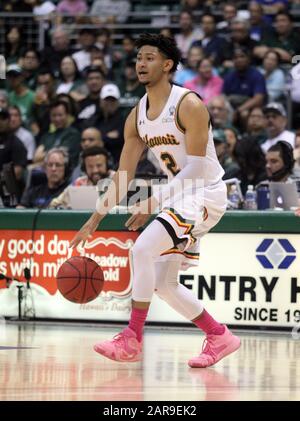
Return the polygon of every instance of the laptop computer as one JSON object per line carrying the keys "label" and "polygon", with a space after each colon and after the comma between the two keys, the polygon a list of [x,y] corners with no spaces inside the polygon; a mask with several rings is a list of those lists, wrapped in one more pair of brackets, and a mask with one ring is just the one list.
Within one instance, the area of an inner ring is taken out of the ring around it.
{"label": "laptop computer", "polygon": [[70,205],[72,209],[79,210],[84,210],[86,209],[90,210],[94,210],[96,205],[97,198],[100,196],[96,189],[96,186],[70,186],[69,189]]}
{"label": "laptop computer", "polygon": [[269,186],[270,190],[270,208],[280,208],[285,210],[289,210],[294,207],[298,207],[299,200],[296,183],[292,182],[286,182],[288,183],[280,182],[270,182]]}

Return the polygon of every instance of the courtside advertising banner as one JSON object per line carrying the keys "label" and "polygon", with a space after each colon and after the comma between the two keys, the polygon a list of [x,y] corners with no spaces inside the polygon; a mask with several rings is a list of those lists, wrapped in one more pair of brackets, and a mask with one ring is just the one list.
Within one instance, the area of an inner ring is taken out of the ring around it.
{"label": "courtside advertising banner", "polygon": [[[22,286],[23,295],[22,308],[23,312],[34,310],[36,318],[47,318],[114,321],[127,321],[130,314],[132,272],[129,259],[129,251],[138,236],[135,232],[97,231],[91,240],[87,241],[85,249],[79,248],[73,251],[67,247],[76,231],[36,231],[33,239],[31,231],[1,230],[0,249],[0,272],[24,281],[24,268],[29,267],[32,276],[29,290],[25,282],[0,280],[0,311],[2,316],[18,316],[18,286]],[[252,234],[222,234],[207,234],[202,240],[199,266],[180,273],[179,281],[193,292],[199,299],[203,300],[205,307],[221,322],[233,325],[260,327],[268,326],[283,327],[293,327],[300,321],[300,268],[299,264],[300,244],[298,235]],[[86,304],[77,304],[67,301],[58,291],[55,277],[59,267],[66,259],[76,255],[84,255],[92,258],[103,268],[105,281],[104,288],[99,297]],[[171,323],[186,323],[187,321],[154,294],[148,321]]]}

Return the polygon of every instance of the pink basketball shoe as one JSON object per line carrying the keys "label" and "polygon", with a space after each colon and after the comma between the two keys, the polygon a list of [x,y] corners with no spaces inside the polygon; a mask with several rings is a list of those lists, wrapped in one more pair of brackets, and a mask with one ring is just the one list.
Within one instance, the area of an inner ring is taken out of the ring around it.
{"label": "pink basketball shoe", "polygon": [[100,342],[94,346],[94,350],[98,353],[112,360],[123,362],[135,362],[141,360],[142,352],[142,342],[137,341],[136,333],[128,327],[121,332],[115,336],[112,340],[108,341]]}
{"label": "pink basketball shoe", "polygon": [[225,325],[225,332],[221,335],[208,335],[204,341],[202,351],[200,355],[189,360],[188,363],[190,367],[199,368],[205,368],[215,364],[217,362],[226,356],[232,353],[237,350],[240,346],[240,339],[232,334]]}

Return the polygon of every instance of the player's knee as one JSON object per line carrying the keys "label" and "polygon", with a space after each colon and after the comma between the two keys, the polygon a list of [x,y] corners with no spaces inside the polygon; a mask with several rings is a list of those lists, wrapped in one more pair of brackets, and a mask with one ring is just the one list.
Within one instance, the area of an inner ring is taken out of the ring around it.
{"label": "player's knee", "polygon": [[165,300],[165,299],[167,296],[168,295],[166,286],[163,284],[159,284],[161,285],[156,285],[155,293],[160,299]]}
{"label": "player's knee", "polygon": [[151,258],[152,254],[151,255],[150,245],[145,244],[145,243],[146,242],[142,241],[138,238],[135,243],[131,250],[132,256],[135,258],[142,259],[146,259]]}

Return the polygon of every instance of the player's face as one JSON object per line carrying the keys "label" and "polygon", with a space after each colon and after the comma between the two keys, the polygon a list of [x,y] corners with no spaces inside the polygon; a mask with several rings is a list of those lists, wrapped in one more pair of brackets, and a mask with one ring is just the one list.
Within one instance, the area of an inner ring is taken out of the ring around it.
{"label": "player's face", "polygon": [[172,61],[165,58],[160,52],[157,47],[144,45],[146,46],[141,47],[137,55],[136,70],[138,77],[140,83],[147,86],[152,86],[156,83],[162,78],[165,73],[169,73],[172,66]]}

